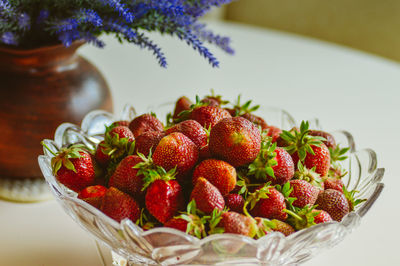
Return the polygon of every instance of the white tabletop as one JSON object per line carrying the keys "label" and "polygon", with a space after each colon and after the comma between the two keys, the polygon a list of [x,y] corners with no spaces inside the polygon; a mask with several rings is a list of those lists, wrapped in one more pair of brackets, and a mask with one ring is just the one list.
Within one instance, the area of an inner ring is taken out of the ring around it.
{"label": "white tabletop", "polygon": [[[169,37],[153,36],[163,49],[169,62],[168,70],[160,68],[150,52],[128,45],[121,45],[109,37],[105,38],[108,45],[103,51],[87,45],[80,52],[94,63],[103,73],[108,81],[114,96],[115,112],[120,111],[125,103],[132,103],[140,112],[149,105],[173,100],[182,95],[206,95],[211,88],[233,100],[240,92],[244,99],[253,99],[256,103],[280,107],[287,110],[298,120],[319,117],[326,130],[345,129],[353,134],[359,148],[370,147],[378,153],[378,166],[387,168],[384,179],[386,186],[382,195],[362,221],[361,225],[340,244],[309,261],[304,265],[394,265],[400,263],[397,253],[397,240],[400,235],[398,223],[400,219],[399,208],[396,202],[396,193],[400,183],[395,171],[399,161],[397,152],[400,148],[398,134],[400,130],[399,118],[400,114],[400,68],[399,64],[361,52],[306,38],[274,31],[227,23],[213,22],[209,25],[217,32],[231,36],[237,55],[229,56],[212,47],[221,63],[220,69],[213,69],[187,45]],[[0,201],[0,224],[1,228],[0,249],[0,265],[101,265],[92,238],[68,217],[54,200],[49,202],[25,205]]]}

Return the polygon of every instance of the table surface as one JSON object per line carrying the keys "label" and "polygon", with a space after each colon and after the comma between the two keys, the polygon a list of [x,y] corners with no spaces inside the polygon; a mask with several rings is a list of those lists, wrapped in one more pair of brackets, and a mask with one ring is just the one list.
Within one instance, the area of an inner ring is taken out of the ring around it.
{"label": "table surface", "polygon": [[[221,62],[220,68],[214,70],[197,53],[183,43],[170,37],[162,37],[157,34],[151,35],[164,49],[170,66],[166,69],[160,68],[151,53],[130,45],[122,45],[109,37],[104,38],[108,45],[103,51],[88,45],[79,51],[100,69],[108,81],[114,97],[115,112],[120,112],[125,103],[132,103],[138,111],[144,111],[149,104],[171,101],[182,95],[192,96],[198,94],[202,96],[209,93],[211,87],[231,100],[241,93],[244,99],[253,99],[260,104],[280,107],[287,110],[298,120],[318,117],[326,130],[345,129],[352,133],[359,148],[373,148],[378,154],[378,167],[386,167],[384,192],[356,230],[338,245],[309,261],[304,265],[398,265],[397,245],[400,232],[397,223],[400,219],[399,207],[396,203],[397,192],[400,182],[396,177],[395,170],[399,163],[397,152],[400,148],[398,134],[400,127],[399,119],[400,111],[400,64],[354,50],[315,40],[289,34],[230,23],[211,22],[209,26],[217,32],[231,36],[237,55],[229,56],[211,47]],[[1,265],[102,265],[94,244],[90,236],[66,215],[55,200],[46,202],[30,204],[19,204],[0,201],[0,224],[1,228],[0,251]]]}

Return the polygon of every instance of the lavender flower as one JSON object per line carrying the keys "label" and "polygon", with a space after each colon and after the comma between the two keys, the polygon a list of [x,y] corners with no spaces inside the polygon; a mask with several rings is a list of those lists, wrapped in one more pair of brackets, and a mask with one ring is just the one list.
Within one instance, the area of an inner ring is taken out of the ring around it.
{"label": "lavender flower", "polygon": [[233,50],[230,46],[230,39],[214,33],[206,28],[205,25],[197,22],[198,18],[209,11],[213,7],[228,3],[233,0],[92,0],[65,0],[49,1],[36,1],[34,6],[32,0],[20,0],[16,1],[0,0],[0,43],[30,48],[51,43],[57,39],[66,46],[70,46],[75,40],[83,40],[98,47],[104,47],[104,42],[98,38],[102,33],[113,34],[121,41],[126,41],[152,51],[162,68],[168,66],[163,51],[144,34],[147,32],[158,32],[176,36],[185,41],[207,59],[212,66],[217,67],[219,63],[204,43],[212,44],[233,55]]}
{"label": "lavender flower", "polygon": [[26,13],[25,12],[20,14],[19,13],[18,19],[18,23],[19,27],[23,30],[29,30],[30,28],[30,22],[31,24],[30,16]]}
{"label": "lavender flower", "polygon": [[125,19],[127,23],[131,23],[134,21],[134,17],[132,13],[126,5],[120,2],[122,1],[118,0],[99,0],[105,5],[107,5],[113,8],[114,8],[115,11],[119,12],[120,15]]}
{"label": "lavender flower", "polygon": [[6,32],[2,34],[0,38],[0,41],[5,44],[10,45],[17,45],[18,43],[15,35],[11,32]]}
{"label": "lavender flower", "polygon": [[89,23],[97,27],[100,26],[102,26],[102,20],[95,10],[88,9],[81,9],[77,15],[77,19],[81,22],[85,23]]}

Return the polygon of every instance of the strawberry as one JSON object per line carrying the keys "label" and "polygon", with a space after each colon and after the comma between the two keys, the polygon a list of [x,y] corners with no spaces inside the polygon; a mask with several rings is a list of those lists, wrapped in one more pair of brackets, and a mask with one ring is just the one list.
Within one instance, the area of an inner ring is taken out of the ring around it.
{"label": "strawberry", "polygon": [[257,225],[255,220],[250,217],[234,212],[229,211],[227,212],[222,213],[220,222],[218,223],[218,227],[224,228],[223,229],[224,233],[228,233],[244,235],[245,236],[254,237],[257,231]]}
{"label": "strawberry", "polygon": [[182,218],[173,218],[164,223],[164,227],[174,228],[175,229],[179,230],[183,232],[185,232],[187,231],[188,221]]}
{"label": "strawberry", "polygon": [[183,180],[184,177],[190,172],[197,162],[198,158],[198,148],[188,137],[183,134],[179,132],[175,132],[162,138],[154,151],[153,156],[153,160],[155,164],[162,167],[168,171],[176,167],[178,181],[179,180]]}
{"label": "strawberry", "polygon": [[201,162],[195,169],[193,173],[193,184],[196,184],[198,178],[202,177],[208,180],[212,184],[220,191],[222,195],[226,195],[234,189],[236,184],[236,170],[233,166],[226,162],[221,160],[213,159],[208,159]]}
{"label": "strawberry", "polygon": [[133,168],[140,163],[144,163],[143,159],[136,155],[131,155],[124,158],[118,165],[116,169],[111,177],[109,181],[109,186],[115,187],[124,192],[129,194],[137,199],[142,196],[141,190],[143,186],[143,180],[142,182],[143,175],[138,174],[139,169]]}
{"label": "strawberry", "polygon": [[329,213],[333,220],[337,221],[341,221],[344,216],[350,211],[350,207],[348,202],[344,194],[336,190],[330,189],[326,189],[319,195],[317,200],[316,203],[317,204],[319,209],[323,210]]}
{"label": "strawberry", "polygon": [[118,126],[122,126],[129,127],[129,124],[130,122],[126,120],[121,120],[113,122],[111,126],[114,127]]}
{"label": "strawberry", "polygon": [[82,190],[78,193],[78,198],[81,199],[96,197],[100,197],[104,196],[107,190],[107,188],[103,186],[99,185],[94,185],[96,186],[89,186]]}
{"label": "strawberry", "polygon": [[299,160],[309,169],[315,167],[315,172],[323,176],[327,175],[330,167],[330,156],[329,149],[321,142],[326,140],[319,136],[310,136],[309,123],[302,121],[300,128],[300,130],[294,130],[291,132],[287,131],[283,131],[280,136],[283,140],[285,142],[284,147],[291,155],[296,166]]}
{"label": "strawberry", "polygon": [[243,213],[243,209],[245,201],[242,195],[236,194],[229,194],[224,197],[226,207],[230,210],[239,213]]}
{"label": "strawberry", "polygon": [[344,185],[342,180],[338,178],[332,178],[328,177],[328,178],[324,180],[324,185],[325,189],[333,189],[339,191],[343,193],[343,187]]}
{"label": "strawberry", "polygon": [[270,221],[275,225],[272,228],[273,231],[280,232],[286,236],[288,236],[296,231],[294,229],[292,226],[285,222],[279,220],[273,219]]}
{"label": "strawberry", "polygon": [[106,140],[102,140],[98,145],[96,149],[95,156],[96,161],[101,165],[107,165],[111,158],[111,157],[107,152],[107,145],[105,141]]}
{"label": "strawberry", "polygon": [[332,221],[332,219],[330,215],[326,211],[322,210],[315,210],[314,208],[313,212],[319,213],[314,217],[314,221],[316,224],[328,222]]}
{"label": "strawberry", "polygon": [[136,138],[140,135],[145,132],[152,131],[163,131],[164,127],[161,121],[156,118],[154,114],[144,114],[142,115],[137,117],[130,122],[129,127],[129,128],[132,132],[135,138]]}
{"label": "strawberry", "polygon": [[288,214],[283,211],[286,209],[286,205],[284,196],[277,190],[273,187],[266,184],[252,193],[250,193],[246,200],[245,204],[244,209],[245,214],[249,216],[247,212],[247,205],[250,204],[250,212],[253,217],[261,217],[269,219],[273,219],[286,220]]}
{"label": "strawberry", "polygon": [[230,102],[228,101],[223,100],[221,95],[216,95],[213,89],[211,91],[211,95],[206,96],[200,101],[203,103],[205,103],[210,106],[219,106],[224,105]]}
{"label": "strawberry", "polygon": [[143,180],[144,181],[143,190],[147,189],[145,197],[145,203],[146,207],[150,214],[154,216],[160,223],[165,223],[172,218],[178,211],[182,209],[183,205],[183,196],[182,189],[178,182],[174,178],[175,174],[175,170],[167,172],[162,168],[158,166],[157,170],[149,170],[144,173],[145,176]]}
{"label": "strawberry", "polygon": [[176,103],[173,116],[174,119],[178,119],[181,112],[186,110],[190,110],[191,105],[193,104],[191,100],[184,96],[183,96],[179,98]]}
{"label": "strawberry", "polygon": [[123,157],[129,154],[132,154],[135,146],[134,140],[134,136],[128,127],[122,126],[111,126],[106,128],[105,137],[104,141],[101,141],[97,147],[95,155],[96,160],[99,164],[103,166],[107,166],[111,161],[116,162],[120,161]]}
{"label": "strawberry", "polygon": [[257,227],[257,231],[256,236],[258,238],[260,238],[266,235],[273,230],[271,229],[275,227],[275,225],[268,219],[267,219],[259,217],[255,217],[254,219],[256,223]]}
{"label": "strawberry", "polygon": [[218,122],[225,118],[231,118],[231,116],[228,111],[219,107],[211,106],[199,106],[201,107],[196,107],[191,111],[190,115],[190,119],[195,120],[200,123],[203,127],[207,128],[211,128],[215,126]]}
{"label": "strawberry", "polygon": [[299,180],[295,179],[297,180],[289,180],[291,188],[293,188],[292,192],[288,195],[291,197],[296,198],[292,204],[293,204],[293,206],[302,208],[306,206],[306,205],[311,206],[316,202],[320,190],[308,182],[304,180]]}
{"label": "strawberry", "polygon": [[277,148],[275,143],[268,142],[263,141],[261,144],[261,148],[260,152],[255,160],[250,164],[248,168],[249,170],[248,174],[253,175],[257,178],[272,182],[272,184],[283,184],[290,180],[294,175],[294,164],[292,158],[288,152],[281,148]]}
{"label": "strawberry", "polygon": [[261,136],[260,132],[254,124],[247,120],[241,117],[236,117],[232,118],[227,118],[222,120],[211,129],[209,141],[209,149],[213,155],[226,161],[235,167],[241,166],[251,162],[257,157],[261,147]]}
{"label": "strawberry", "polygon": [[310,130],[309,135],[314,136],[319,136],[324,138],[326,139],[322,142],[329,148],[334,149],[336,148],[336,142],[334,136],[329,133],[324,131],[318,130]]}
{"label": "strawberry", "polygon": [[219,190],[206,179],[202,177],[199,177],[196,182],[190,196],[190,200],[194,200],[196,203],[198,209],[204,213],[209,214],[215,209],[223,210],[225,204],[224,199]]}
{"label": "strawberry", "polygon": [[197,121],[193,120],[185,120],[173,126],[165,131],[167,135],[172,133],[174,132],[178,132],[182,133],[193,141],[199,149],[207,145],[207,134],[204,128]]}
{"label": "strawberry", "polygon": [[83,200],[93,206],[99,209],[101,206],[103,200],[103,196],[104,196],[107,190],[107,188],[101,185],[94,185],[96,186],[91,186],[87,187],[79,192],[78,194],[78,198]]}
{"label": "strawberry", "polygon": [[113,137],[116,135],[118,135],[119,139],[125,138],[129,141],[127,142],[133,142],[135,138],[133,133],[132,132],[128,127],[124,126],[115,126],[117,127],[113,127],[109,132],[110,136]]}
{"label": "strawberry", "polygon": [[94,166],[91,155],[85,150],[84,151],[85,146],[81,144],[73,145],[67,148],[62,148],[59,152],[55,153],[43,142],[41,144],[51,153],[55,156],[51,160],[51,165],[54,175],[58,181],[67,187],[77,192],[93,184],[95,180],[95,171]]}
{"label": "strawberry", "polygon": [[205,223],[209,220],[209,216],[200,215],[200,211],[196,208],[196,204],[194,200],[191,200],[187,206],[187,210],[180,215],[173,218],[163,225],[166,227],[170,227],[187,233],[196,237],[201,238],[206,236],[206,232]]}
{"label": "strawberry", "polygon": [[117,221],[117,222],[121,222],[123,219],[127,218],[134,222],[138,219],[140,215],[140,211],[139,206],[135,200],[127,194],[113,187],[110,187],[105,194],[103,200],[101,207],[101,211],[111,218]]}
{"label": "strawberry", "polygon": [[283,131],[279,128],[275,126],[270,125],[262,129],[267,131],[267,136],[270,136],[272,142],[277,142],[277,140],[282,132]]}
{"label": "strawberry", "polygon": [[145,132],[137,137],[136,140],[135,145],[135,149],[137,153],[142,153],[145,157],[149,156],[151,150],[153,153],[155,149],[162,138],[166,135],[164,132],[154,131],[147,131],[149,132]]}
{"label": "strawberry", "polygon": [[206,145],[199,150],[199,154],[200,160],[203,160],[208,159],[212,157],[212,155],[209,149],[209,145],[208,144]]}

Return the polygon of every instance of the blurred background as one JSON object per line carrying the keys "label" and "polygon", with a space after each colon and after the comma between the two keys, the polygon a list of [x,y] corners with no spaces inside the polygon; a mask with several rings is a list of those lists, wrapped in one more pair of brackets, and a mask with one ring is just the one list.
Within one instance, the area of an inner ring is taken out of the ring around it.
{"label": "blurred background", "polygon": [[347,46],[394,60],[400,61],[400,35],[397,31],[400,27],[400,0],[383,0],[379,1],[373,0],[291,0],[246,0],[232,3],[225,8],[220,9],[211,14],[212,17],[280,30],[307,36]]}

